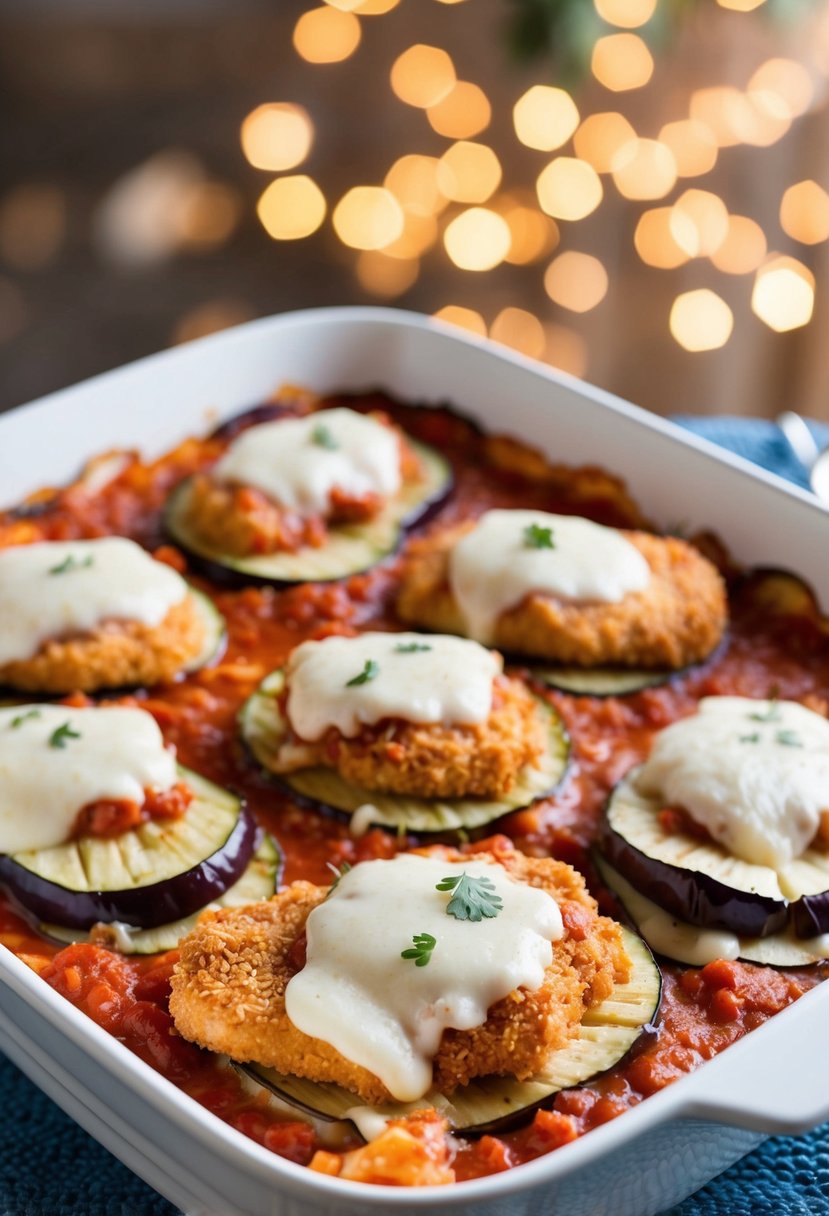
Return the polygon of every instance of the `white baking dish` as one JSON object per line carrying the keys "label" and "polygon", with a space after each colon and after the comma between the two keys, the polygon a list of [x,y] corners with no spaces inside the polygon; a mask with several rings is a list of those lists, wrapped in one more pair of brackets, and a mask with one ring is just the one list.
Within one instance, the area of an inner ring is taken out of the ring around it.
{"label": "white baking dish", "polygon": [[[33,488],[73,478],[85,458],[114,446],[136,446],[149,456],[270,394],[279,383],[294,382],[319,391],[381,387],[410,400],[451,401],[490,430],[506,432],[534,443],[563,463],[597,463],[625,477],[638,500],[655,523],[712,527],[742,562],[791,568],[809,579],[824,602],[829,602],[829,517],[809,496],[653,416],[604,393],[420,317],[384,309],[328,309],[262,320],[115,371],[0,417],[0,498],[6,506]],[[682,1199],[754,1146],[766,1133],[800,1133],[829,1118],[829,1053],[822,1048],[829,1011],[829,984],[823,985],[693,1074],[580,1140],[519,1169],[454,1187],[409,1191],[339,1182],[285,1162],[221,1123],[62,999],[5,949],[0,954],[0,1045],[22,1069],[111,1151],[189,1215],[292,1216],[296,1214],[445,1211],[465,1214],[565,1213],[569,1216],[648,1216]]]}

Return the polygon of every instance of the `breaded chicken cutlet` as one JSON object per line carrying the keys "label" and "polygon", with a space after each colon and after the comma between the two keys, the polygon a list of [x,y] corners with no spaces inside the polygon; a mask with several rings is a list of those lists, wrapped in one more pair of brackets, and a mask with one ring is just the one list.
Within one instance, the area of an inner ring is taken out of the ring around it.
{"label": "breaded chicken cutlet", "polygon": [[151,626],[136,621],[114,620],[104,622],[92,632],[47,640],[33,657],[0,665],[0,685],[33,693],[62,694],[74,691],[91,692],[101,689],[156,684],[174,679],[201,651],[205,642],[205,625],[196,608],[192,598],[188,596],[170,609],[159,625]]}
{"label": "breaded chicken cutlet", "polygon": [[[327,898],[329,889],[297,881],[265,903],[208,913],[181,945],[181,954],[173,975],[170,1009],[180,1034],[202,1046],[240,1061],[251,1061],[315,1081],[338,1083],[372,1105],[388,1101],[391,1094],[376,1075],[350,1061],[328,1043],[302,1033],[287,1017],[285,993],[289,980],[303,968],[305,927],[310,912]],[[580,875],[564,862],[524,857],[499,837],[487,852],[465,853],[443,848],[435,854],[447,862],[498,862],[513,879],[548,892],[560,906],[565,935],[552,945],[552,961],[537,991],[516,990],[490,1007],[485,1023],[472,1030],[445,1030],[433,1063],[433,1085],[446,1095],[477,1077],[496,1074],[526,1079],[540,1070],[551,1052],[568,1044],[588,1009],[610,996],[615,984],[629,979],[630,967],[618,924],[601,916]]]}
{"label": "breaded chicken cutlet", "polygon": [[[499,615],[491,643],[502,650],[539,659],[588,667],[601,665],[652,668],[679,668],[706,658],[720,641],[727,623],[727,602],[723,582],[715,567],[692,546],[676,537],[660,537],[638,531],[625,531],[620,534],[637,549],[650,567],[650,580],[644,589],[626,594],[618,603],[582,603],[535,592]],[[406,558],[396,609],[403,622],[423,628],[466,635],[466,623],[451,589],[449,574],[450,554],[456,543],[476,526],[472,521],[414,541]]]}
{"label": "breaded chicken cutlet", "polygon": [[364,727],[356,737],[347,737],[332,728],[318,743],[311,744],[295,738],[287,741],[281,758],[278,753],[272,767],[279,773],[317,765],[335,768],[344,779],[365,789],[427,798],[496,797],[509,792],[521,770],[537,761],[545,746],[544,726],[538,714],[536,701],[521,682],[498,675],[493,684],[493,705],[487,720],[479,724],[461,725],[427,724],[395,719]]}

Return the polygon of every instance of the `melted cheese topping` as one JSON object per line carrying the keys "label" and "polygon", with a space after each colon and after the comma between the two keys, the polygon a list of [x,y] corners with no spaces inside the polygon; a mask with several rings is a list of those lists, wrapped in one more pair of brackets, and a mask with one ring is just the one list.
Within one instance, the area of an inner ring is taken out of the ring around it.
{"label": "melted cheese topping", "polygon": [[698,712],[658,733],[650,756],[639,772],[635,783],[642,794],[682,807],[722,845],[744,861],[780,869],[804,852],[816,835],[822,811],[829,805],[829,721],[795,702],[768,702],[736,697],[712,697],[701,700]]}
{"label": "melted cheese topping", "polygon": [[32,658],[47,640],[94,632],[104,621],[117,620],[135,621],[152,627],[160,624],[173,606],[183,601],[189,590],[183,578],[168,566],[155,560],[132,540],[118,537],[67,542],[42,542],[0,550],[0,664]]}
{"label": "melted cheese topping", "polygon": [[63,706],[40,704],[0,709],[0,853],[45,848],[66,842],[80,808],[100,800],[128,800],[144,805],[145,789],[168,790],[177,782],[176,758],[165,747],[159,727],[148,712],[128,707],[74,709]]}
{"label": "melted cheese topping", "polygon": [[[629,593],[643,590],[650,580],[650,569],[642,554],[618,531],[581,518],[527,510],[492,510],[484,513],[475,527],[457,542],[449,556],[449,585],[464,618],[467,634],[484,643],[492,643],[499,615],[521,603],[530,593],[544,594],[575,603],[618,603]],[[526,542],[527,529],[550,529],[554,547],[534,547]]]}
{"label": "melted cheese topping", "polygon": [[401,485],[399,438],[391,428],[364,415],[343,408],[318,412],[306,418],[277,421],[251,427],[238,436],[214,468],[213,476],[221,481],[238,483],[259,489],[275,502],[304,515],[325,515],[329,510],[331,493],[336,488],[353,497],[377,495],[387,498],[397,494]]}
{"label": "melted cheese topping", "polygon": [[[411,1102],[428,1091],[432,1078],[432,1062],[446,1028],[467,1030],[484,1024],[490,1007],[516,989],[538,990],[552,959],[552,943],[564,936],[559,906],[546,892],[512,880],[500,864],[472,861],[463,864],[403,854],[392,861],[363,862],[343,876],[327,900],[312,911],[307,922],[307,963],[286,987],[286,1014],[298,1029],[335,1047],[344,1057],[377,1075],[396,1099]],[[458,920],[445,912],[452,893],[435,890],[444,877],[463,873],[490,878],[504,904],[498,916],[476,922]],[[400,954],[412,946],[412,937],[428,933],[437,941],[427,965],[420,967]]]}
{"label": "melted cheese topping", "polygon": [[452,636],[369,632],[354,638],[331,637],[319,642],[304,642],[291,653],[286,670],[288,689],[287,716],[296,734],[305,741],[318,741],[331,726],[348,738],[356,736],[363,725],[373,725],[385,719],[400,718],[419,723],[467,726],[485,721],[491,712],[493,679],[502,669],[502,659],[474,642]]}

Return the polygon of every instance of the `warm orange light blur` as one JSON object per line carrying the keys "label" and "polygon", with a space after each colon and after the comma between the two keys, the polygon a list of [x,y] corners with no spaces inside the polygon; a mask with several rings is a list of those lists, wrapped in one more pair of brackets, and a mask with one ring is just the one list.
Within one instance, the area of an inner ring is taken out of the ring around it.
{"label": "warm orange light blur", "polygon": [[747,92],[771,93],[784,107],[789,117],[796,117],[808,111],[814,97],[814,86],[809,72],[802,64],[790,59],[774,58],[767,61],[758,68],[749,81]]}
{"label": "warm orange light blur", "polygon": [[749,12],[759,7],[766,0],[717,0],[717,3],[724,8],[740,12]]}
{"label": "warm orange light blur", "polygon": [[410,154],[399,158],[387,173],[384,184],[395,196],[406,211],[417,215],[430,216],[439,213],[447,204],[447,200],[440,190],[438,183],[439,159],[416,154]]}
{"label": "warm orange light blur", "polygon": [[193,250],[206,251],[216,248],[228,240],[236,228],[242,212],[242,203],[236,188],[225,183],[213,181],[205,181],[193,186],[184,202],[180,222],[182,244]]}
{"label": "warm orange light blur", "polygon": [[670,149],[674,157],[677,175],[681,177],[692,177],[707,173],[714,167],[718,154],[717,142],[709,128],[703,123],[693,119],[688,119],[669,123],[663,126],[659,134],[659,141]]}
{"label": "warm orange light blur", "polygon": [[544,286],[547,293],[554,302],[574,312],[583,313],[595,308],[605,297],[608,287],[607,273],[601,261],[591,255],[573,251],[566,251],[555,258],[545,273]]}
{"label": "warm orange light blur", "polygon": [[305,238],[318,229],[323,222],[327,207],[324,195],[312,179],[304,175],[277,178],[262,194],[257,204],[257,213],[262,224],[270,236],[278,240],[289,240]]}
{"label": "warm orange light blur", "polygon": [[625,91],[642,87],[650,80],[654,67],[653,59],[647,45],[637,34],[622,33],[605,36],[597,40],[593,47],[591,69],[596,79],[607,88],[613,91]]}
{"label": "warm orange light blur", "polygon": [[733,313],[723,299],[710,289],[699,289],[680,294],[675,300],[671,309],[669,321],[670,331],[679,345],[691,352],[699,352],[717,349],[725,345],[730,338],[733,328]]}
{"label": "warm orange light blur", "polygon": [[769,261],[757,271],[752,295],[751,306],[756,315],[769,327],[778,332],[785,332],[808,324],[813,313],[815,280],[808,268],[794,258],[783,256],[772,256]]}
{"label": "warm orange light blur", "polygon": [[245,301],[232,297],[217,297],[200,303],[183,314],[176,323],[170,337],[171,344],[176,345],[198,339],[248,321],[256,317],[256,311]]}
{"label": "warm orange light blur", "polygon": [[582,335],[568,327],[549,322],[545,327],[546,340],[545,361],[562,371],[577,377],[584,376],[588,363],[588,351],[586,342]]}
{"label": "warm orange light blur", "polygon": [[682,194],[672,206],[671,231],[676,241],[690,257],[711,256],[724,242],[728,233],[728,211],[722,199],[710,192],[697,189],[689,189]]}
{"label": "warm orange light blur", "polygon": [[544,353],[546,342],[544,327],[538,317],[523,309],[509,306],[501,310],[494,319],[490,327],[490,337],[499,342],[531,358],[540,359]]}
{"label": "warm orange light blur", "polygon": [[537,194],[542,209],[549,215],[557,219],[572,221],[580,220],[594,211],[602,201],[603,191],[601,181],[593,167],[585,161],[570,157],[558,157],[548,164],[537,179]]}
{"label": "warm orange light blur", "polygon": [[389,257],[410,260],[421,256],[436,244],[438,237],[438,223],[433,215],[425,216],[405,211],[403,231],[397,239],[383,248],[383,254]]}
{"label": "warm orange light blur", "polygon": [[384,252],[376,251],[362,251],[357,258],[356,273],[359,283],[365,290],[373,295],[385,298],[395,298],[406,292],[417,281],[420,265],[417,258],[405,259],[390,257]]}
{"label": "warm orange light blur", "polygon": [[477,203],[486,201],[498,188],[502,173],[500,162],[492,149],[485,145],[466,141],[458,141],[447,149],[439,161],[437,179],[439,188],[446,197],[458,202]]}
{"label": "warm orange light blur", "polygon": [[430,124],[437,133],[447,138],[466,139],[480,133],[489,125],[491,118],[491,107],[487,96],[476,84],[464,81],[458,81],[447,95],[441,100],[427,109],[427,116]]}
{"label": "warm orange light blur", "polygon": [[552,252],[559,242],[559,230],[554,220],[533,207],[520,202],[511,202],[506,199],[494,204],[509,226],[511,237],[510,249],[505,259],[509,264],[522,265],[532,263]]}
{"label": "warm orange light blur", "polygon": [[814,180],[805,180],[788,188],[782,198],[780,208],[780,222],[783,229],[793,239],[806,244],[816,244],[829,239],[829,194]]}
{"label": "warm orange light blur", "polygon": [[392,89],[399,99],[412,106],[426,109],[437,104],[450,93],[456,83],[455,69],[450,56],[442,49],[417,43],[397,57],[392,67],[390,76]]}
{"label": "warm orange light blur", "polygon": [[400,0],[359,0],[352,11],[361,16],[367,16],[382,15],[394,9],[400,2]]}
{"label": "warm orange light blur", "polygon": [[326,5],[301,14],[293,31],[293,44],[298,54],[308,62],[320,64],[340,62],[348,58],[357,48],[361,39],[361,27],[358,18],[352,14]]}
{"label": "warm orange light blur", "polygon": [[349,247],[366,250],[377,250],[389,245],[400,237],[404,228],[404,215],[399,203],[393,194],[383,187],[357,186],[349,190],[341,199],[334,210],[332,220],[336,232],[341,241]]}
{"label": "warm orange light blur", "polygon": [[590,163],[598,173],[607,173],[611,171],[613,159],[619,150],[637,136],[634,129],[622,114],[615,112],[601,112],[587,116],[576,132],[574,138],[575,150],[579,158]]}
{"label": "warm orange light blur", "polygon": [[594,5],[599,16],[605,21],[616,26],[629,29],[636,28],[649,21],[656,9],[657,0],[594,0]]}
{"label": "warm orange light blur", "polygon": [[484,319],[477,311],[465,307],[450,304],[443,307],[432,314],[434,318],[441,320],[445,323],[457,326],[482,337],[487,337],[487,328]]}
{"label": "warm orange light blur", "polygon": [[732,274],[745,274],[756,270],[763,262],[767,249],[766,237],[761,227],[752,218],[731,214],[728,218],[728,231],[725,239],[710,256],[713,265],[722,272]]}
{"label": "warm orange light blur", "polygon": [[692,93],[690,101],[690,117],[708,127],[719,147],[729,147],[741,142],[736,129],[739,125],[735,118],[745,106],[745,96],[734,86],[715,86],[696,90]]}
{"label": "warm orange light blur", "polygon": [[[634,238],[635,247],[642,261],[648,265],[662,269],[673,269],[688,261],[689,256],[685,249],[676,241],[672,229],[672,207],[662,207],[647,210],[641,215],[636,228]],[[692,227],[688,236],[691,240],[695,240],[695,231]]]}
{"label": "warm orange light blur", "polygon": [[257,168],[276,171],[292,168],[299,164],[307,157],[313,141],[314,129],[307,111],[301,106],[290,103],[268,103],[260,106],[247,115],[241,126],[241,140],[243,151],[250,164]]}
{"label": "warm orange light blur", "polygon": [[510,229],[503,217],[491,210],[479,207],[472,207],[462,212],[449,223],[444,233],[444,246],[452,262],[461,269],[471,271],[487,271],[505,260],[510,248]]}
{"label": "warm orange light blur", "polygon": [[618,191],[626,198],[637,200],[646,200],[664,197],[674,186],[677,176],[675,160],[669,148],[656,140],[636,138],[621,148],[614,157],[612,170],[614,183]]}
{"label": "warm orange light blur", "polygon": [[20,184],[4,195],[0,203],[0,258],[16,270],[29,271],[41,269],[50,263],[57,256],[66,234],[66,201],[63,193],[56,187],[45,184]]}
{"label": "warm orange light blur", "polygon": [[571,96],[564,89],[541,85],[534,85],[521,96],[513,108],[513,122],[518,139],[526,146],[537,150],[550,151],[559,147],[567,141],[580,123],[578,110]]}

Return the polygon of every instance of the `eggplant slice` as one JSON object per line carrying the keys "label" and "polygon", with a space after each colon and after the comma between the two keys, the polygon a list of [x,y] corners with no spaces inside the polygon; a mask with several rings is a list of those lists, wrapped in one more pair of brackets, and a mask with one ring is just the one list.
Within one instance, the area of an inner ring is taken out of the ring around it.
{"label": "eggplant slice", "polygon": [[618,784],[607,803],[599,844],[605,860],[631,884],[631,888],[681,922],[706,930],[721,930],[747,941],[781,935],[809,941],[829,932],[829,850],[812,848],[778,872],[768,866],[745,863],[716,842],[682,833],[667,832],[659,823],[660,802],[642,796],[635,788],[635,770]]}
{"label": "eggplant slice", "polygon": [[179,775],[196,796],[180,819],[152,820],[113,838],[88,836],[51,848],[0,855],[0,880],[38,920],[86,930],[96,923],[118,921],[149,930],[192,914],[223,894],[241,878],[259,844],[261,834],[252,815],[240,798],[187,769],[179,768]]}
{"label": "eggplant slice", "polygon": [[280,552],[262,555],[238,556],[217,551],[194,532],[187,519],[187,505],[193,479],[187,478],[171,493],[165,512],[165,527],[173,542],[187,552],[214,582],[238,584],[260,583],[282,585],[339,580],[365,571],[396,552],[406,529],[422,521],[442,504],[452,489],[453,477],[450,463],[432,448],[408,438],[409,444],[420,460],[424,479],[406,486],[372,519],[365,523],[333,526],[329,531],[326,543],[318,548],[306,546],[294,552]]}
{"label": "eggplant slice", "polygon": [[555,667],[529,667],[529,673],[532,679],[543,685],[572,695],[602,698],[614,696],[619,697],[635,694],[649,688],[663,685],[684,674],[689,669],[673,670],[657,670],[610,668],[586,668],[570,666]]}
{"label": "eggplant slice", "polygon": [[284,669],[279,669],[268,676],[242,707],[240,714],[240,728],[243,739],[258,763],[298,801],[314,808],[349,816],[359,811],[363,822],[416,833],[472,831],[554,792],[563,779],[568,766],[570,743],[563,721],[554,707],[536,697],[538,712],[544,721],[547,746],[537,767],[524,767],[510,793],[497,800],[476,798],[432,799],[370,791],[347,782],[336,770],[326,767],[312,767],[285,774],[275,772],[272,766],[273,759],[286,733],[287,725],[278,705],[278,698],[284,687]]}
{"label": "eggplant slice", "polygon": [[642,1032],[656,1021],[661,997],[661,974],[647,946],[638,936],[623,928],[625,947],[634,967],[629,982],[618,985],[606,1000],[589,1011],[570,1045],[551,1054],[543,1071],[525,1082],[503,1077],[485,1077],[455,1091],[449,1098],[433,1090],[415,1103],[392,1103],[374,1108],[361,1107],[357,1096],[338,1086],[284,1075],[256,1064],[235,1065],[240,1071],[304,1114],[327,1121],[353,1119],[359,1126],[362,1115],[389,1120],[432,1105],[446,1117],[454,1131],[475,1135],[507,1129],[561,1090],[584,1083],[613,1067],[627,1055]]}
{"label": "eggplant slice", "polygon": [[201,914],[207,909],[238,907],[268,899],[274,894],[278,886],[282,864],[281,852],[273,838],[266,835],[239,880],[220,896],[189,916],[149,929],[139,929],[120,922],[107,924],[102,935],[97,924],[95,935],[61,925],[42,924],[38,927],[42,933],[64,944],[93,941],[99,944],[105,943],[123,954],[149,955],[174,949],[182,938],[194,928]]}
{"label": "eggplant slice", "polygon": [[705,929],[674,916],[637,890],[601,856],[597,856],[596,864],[602,880],[615,893],[631,921],[655,954],[692,966],[702,966],[716,958],[738,959],[766,966],[788,968],[812,965],[829,958],[829,934],[805,938],[798,937],[789,929],[764,937],[747,937],[716,929]]}
{"label": "eggplant slice", "polygon": [[216,663],[221,659],[227,645],[227,631],[225,619],[208,596],[190,585],[189,593],[197,613],[203,622],[205,633],[204,643],[199,653],[186,666],[185,673],[189,674]]}

